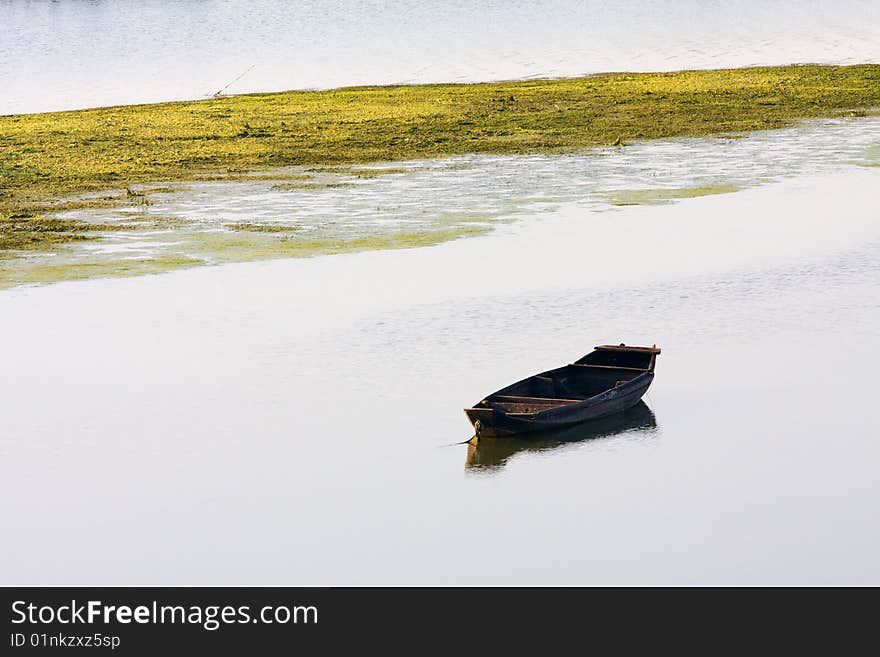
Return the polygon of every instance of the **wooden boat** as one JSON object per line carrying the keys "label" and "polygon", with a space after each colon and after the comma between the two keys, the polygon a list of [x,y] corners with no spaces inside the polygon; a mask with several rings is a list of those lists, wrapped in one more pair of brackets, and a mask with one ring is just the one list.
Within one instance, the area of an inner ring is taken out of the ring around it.
{"label": "wooden boat", "polygon": [[571,364],[534,375],[494,392],[471,408],[465,408],[464,412],[474,427],[477,437],[498,437],[538,431],[551,431],[624,411],[638,403],[653,381],[656,358],[662,351],[656,347],[637,347],[622,345],[599,345],[593,351]]}

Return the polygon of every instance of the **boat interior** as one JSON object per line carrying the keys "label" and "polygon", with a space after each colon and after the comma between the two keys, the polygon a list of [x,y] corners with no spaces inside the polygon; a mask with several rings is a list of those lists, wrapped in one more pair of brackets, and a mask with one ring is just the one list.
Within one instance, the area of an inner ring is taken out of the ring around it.
{"label": "boat interior", "polygon": [[659,348],[631,348],[622,346],[615,347],[607,346],[599,347],[574,363],[535,375],[495,392],[478,404],[476,408],[492,408],[510,414],[531,414],[551,408],[583,401],[622,384],[648,371],[652,371]]}

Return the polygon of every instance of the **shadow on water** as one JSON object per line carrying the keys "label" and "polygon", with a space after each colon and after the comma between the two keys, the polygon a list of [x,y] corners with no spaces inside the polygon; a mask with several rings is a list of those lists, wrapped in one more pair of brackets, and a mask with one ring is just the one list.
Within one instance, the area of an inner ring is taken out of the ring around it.
{"label": "shadow on water", "polygon": [[636,433],[652,435],[657,427],[655,415],[644,401],[640,401],[637,405],[622,413],[592,421],[557,431],[528,434],[527,437],[511,438],[481,438],[476,444],[469,442],[465,470],[489,472],[502,468],[509,459],[518,453],[523,451],[544,452],[567,446],[573,443],[602,438],[609,438]]}

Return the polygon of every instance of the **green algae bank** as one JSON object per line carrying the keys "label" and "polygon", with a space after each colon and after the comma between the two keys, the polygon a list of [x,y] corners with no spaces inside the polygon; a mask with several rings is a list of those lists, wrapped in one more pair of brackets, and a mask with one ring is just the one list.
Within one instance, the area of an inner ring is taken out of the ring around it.
{"label": "green algae bank", "polygon": [[203,176],[170,184],[139,184],[112,195],[101,192],[66,198],[44,219],[46,231],[33,249],[9,249],[0,261],[0,287],[97,277],[142,275],[189,267],[276,258],[307,257],[359,251],[422,247],[484,234],[517,220],[533,221],[544,213],[574,202],[593,215],[632,205],[664,205],[702,196],[726,194],[817,171],[833,172],[848,165],[871,167],[879,164],[880,116],[848,117],[805,121],[788,128],[730,135],[636,141],[624,148],[609,146],[585,149],[566,154],[466,155],[374,165],[310,166]]}
{"label": "green algae bank", "polygon": [[739,132],[782,127],[798,119],[823,117],[880,106],[880,65],[839,67],[807,66],[650,74],[607,74],[575,79],[476,84],[375,87],[238,96],[206,101],[118,107],[59,113],[0,117],[3,151],[2,186],[4,211],[27,208],[49,197],[160,180],[191,178],[194,174],[301,164],[335,164],[419,158],[468,153],[519,153],[560,151],[646,139]]}
{"label": "green algae bank", "polygon": [[[880,66],[798,66],[652,74],[607,74],[582,78],[460,85],[375,87],[238,96],[200,101],[0,117],[0,286],[95,276],[145,273],[208,263],[428,245],[486,231],[485,212],[436,219],[431,227],[400,224],[390,232],[362,222],[360,232],[339,233],[304,230],[307,226],[256,219],[242,210],[234,221],[219,221],[212,232],[190,230],[194,223],[175,212],[158,213],[155,207],[178,192],[182,184],[216,184],[215,197],[239,184],[269,183],[274,193],[339,196],[374,179],[397,179],[412,173],[414,160],[481,155],[569,154],[605,148],[624,149],[646,140],[711,136],[719,138],[718,147],[756,131],[783,128],[800,120],[823,117],[867,118],[880,103]],[[686,183],[679,189],[644,190],[634,182],[631,189],[610,191],[611,204],[658,202],[736,189],[723,182],[701,187]],[[128,253],[122,262],[91,262],[81,256],[125,239],[136,244],[147,232],[153,241],[189,244],[178,252],[147,255]],[[497,207],[496,214],[510,213],[511,207]],[[40,260],[39,254],[51,253],[53,261]]]}

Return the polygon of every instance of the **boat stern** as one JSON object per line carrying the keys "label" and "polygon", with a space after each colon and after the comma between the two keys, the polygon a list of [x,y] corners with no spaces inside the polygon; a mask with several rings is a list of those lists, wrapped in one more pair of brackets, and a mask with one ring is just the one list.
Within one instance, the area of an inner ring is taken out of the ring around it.
{"label": "boat stern", "polygon": [[492,430],[493,426],[492,419],[494,412],[491,408],[465,408],[464,412],[470,422],[473,426],[477,437],[493,435]]}

